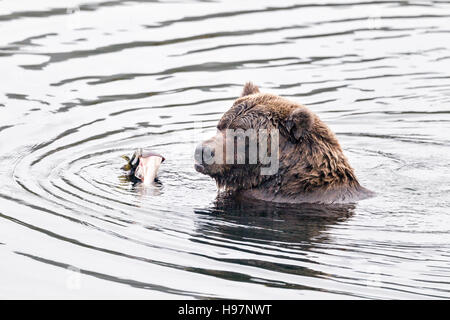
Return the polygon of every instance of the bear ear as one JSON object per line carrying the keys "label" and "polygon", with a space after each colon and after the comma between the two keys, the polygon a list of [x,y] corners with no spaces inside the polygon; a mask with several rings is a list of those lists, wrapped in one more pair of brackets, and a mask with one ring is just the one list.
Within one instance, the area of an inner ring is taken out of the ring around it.
{"label": "bear ear", "polygon": [[247,82],[244,86],[242,93],[241,92],[241,97],[247,96],[248,95],[258,93],[260,92],[258,87],[251,82]]}
{"label": "bear ear", "polygon": [[314,117],[313,113],[304,107],[299,107],[294,109],[291,113],[286,121],[285,126],[290,135],[294,137],[297,141],[298,140],[311,130],[313,126],[314,121]]}

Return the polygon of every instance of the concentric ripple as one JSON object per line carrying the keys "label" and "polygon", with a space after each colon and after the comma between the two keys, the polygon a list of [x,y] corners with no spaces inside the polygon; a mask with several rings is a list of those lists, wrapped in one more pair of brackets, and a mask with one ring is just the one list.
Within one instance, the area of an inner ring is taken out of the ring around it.
{"label": "concentric ripple", "polygon": [[[450,262],[449,177],[450,69],[449,24],[450,1],[332,1],[322,2],[274,1],[188,2],[94,1],[61,8],[61,2],[48,0],[24,7],[13,1],[2,1],[0,63],[3,77],[0,104],[0,297],[71,298],[285,298],[289,299],[310,298],[450,298]],[[242,83],[252,79],[263,91],[275,93],[305,104],[326,121],[337,134],[363,185],[377,192],[378,197],[348,206],[295,205],[288,206],[246,202],[218,196],[213,181],[193,170],[193,151],[197,142],[214,133],[217,122],[241,90]],[[165,155],[157,185],[149,188],[123,180],[121,155],[129,155],[138,147],[148,148]]]}

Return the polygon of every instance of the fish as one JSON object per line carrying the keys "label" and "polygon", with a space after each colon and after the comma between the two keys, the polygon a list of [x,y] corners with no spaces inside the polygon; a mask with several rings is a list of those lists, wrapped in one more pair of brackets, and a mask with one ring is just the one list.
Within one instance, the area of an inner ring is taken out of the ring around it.
{"label": "fish", "polygon": [[127,175],[130,180],[141,181],[145,185],[151,185],[157,180],[157,176],[161,163],[165,161],[165,158],[160,154],[152,151],[139,148],[133,154],[131,158],[125,155],[121,157],[128,162],[122,168],[122,170],[127,171]]}

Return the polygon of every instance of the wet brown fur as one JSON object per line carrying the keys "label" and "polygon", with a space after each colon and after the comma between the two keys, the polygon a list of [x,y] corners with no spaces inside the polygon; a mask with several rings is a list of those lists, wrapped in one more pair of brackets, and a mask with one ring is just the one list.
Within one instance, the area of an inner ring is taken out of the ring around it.
{"label": "wet brown fur", "polygon": [[[236,100],[233,105],[223,116],[217,126],[220,133],[227,129],[262,129],[278,129],[280,133],[279,148],[279,170],[277,174],[270,176],[259,175],[260,164],[252,165],[223,165],[214,164],[207,167],[205,173],[216,179],[217,184],[222,190],[237,192],[245,196],[276,202],[347,203],[370,197],[373,193],[360,185],[335,135],[321,119],[306,107],[273,94],[260,93],[258,87],[248,82],[244,87],[241,97]],[[215,145],[214,138],[203,143]]]}

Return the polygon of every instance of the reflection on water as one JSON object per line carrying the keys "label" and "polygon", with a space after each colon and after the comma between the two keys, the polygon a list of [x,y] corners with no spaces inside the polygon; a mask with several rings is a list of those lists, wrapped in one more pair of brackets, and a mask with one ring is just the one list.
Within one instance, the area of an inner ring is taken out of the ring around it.
{"label": "reflection on water", "polygon": [[287,248],[291,245],[295,247],[298,243],[309,243],[313,240],[317,240],[329,226],[345,221],[352,216],[355,209],[355,205],[334,205],[302,204],[292,205],[276,204],[260,201],[230,197],[219,196],[210,208],[203,210],[194,210],[198,214],[208,215],[208,223],[201,225],[201,233],[206,234],[210,231],[220,232],[221,237],[232,240],[244,241],[248,239],[259,242],[269,242],[274,241],[283,243]]}
{"label": "reflection on water", "polygon": [[[0,297],[75,298],[269,298],[450,298],[450,254],[449,185],[450,82],[449,1],[290,1],[163,2],[155,1],[75,1],[68,7],[55,0],[26,3],[3,1],[0,13],[0,67],[3,79],[0,92]],[[362,184],[377,193],[378,197],[347,206],[302,205],[286,206],[216,195],[214,182],[193,169],[193,151],[198,141],[210,136],[224,111],[228,109],[246,81],[253,80],[263,91],[278,94],[306,105],[316,112],[336,133]],[[138,147],[154,150],[167,158],[160,168],[159,183],[147,188],[122,179],[122,154],[130,154]]]}
{"label": "reflection on water", "polygon": [[[216,258],[217,260],[285,274],[312,277],[321,277],[327,274],[306,266],[313,262],[303,255],[296,255],[292,253],[311,249],[310,244],[314,242],[322,242],[327,238],[324,231],[335,224],[345,221],[353,214],[354,205],[340,205],[300,204],[295,206],[269,203],[220,195],[208,210],[194,210],[198,214],[205,215],[208,219],[198,224],[198,233],[203,235],[200,239],[191,239],[197,243],[206,243],[220,236],[220,243],[214,244],[220,248],[232,248],[238,243],[242,246],[241,251],[249,254],[239,258]],[[322,289],[300,283],[294,284],[280,280],[256,279],[244,274],[221,271],[213,271],[214,276],[236,281],[249,282],[259,281],[264,282],[266,286],[272,287],[319,291]],[[275,244],[276,250],[268,249]]]}

